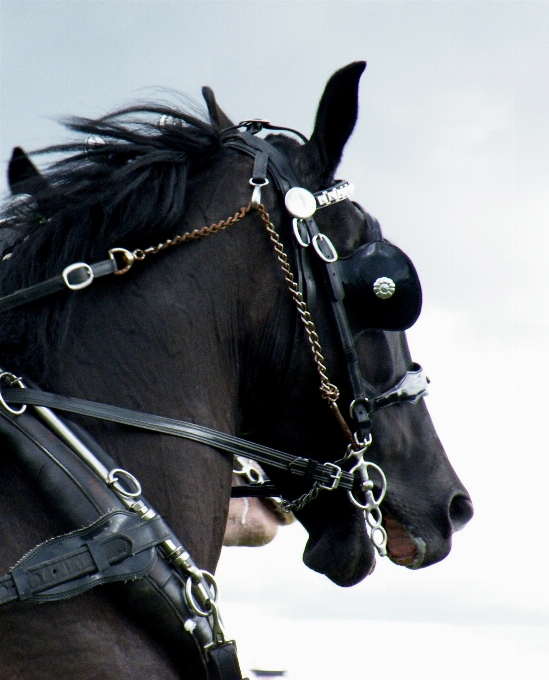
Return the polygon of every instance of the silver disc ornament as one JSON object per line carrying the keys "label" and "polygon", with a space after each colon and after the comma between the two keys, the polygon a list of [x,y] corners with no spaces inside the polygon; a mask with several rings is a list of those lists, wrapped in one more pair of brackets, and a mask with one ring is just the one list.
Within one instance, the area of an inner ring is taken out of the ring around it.
{"label": "silver disc ornament", "polygon": [[381,299],[387,299],[391,298],[394,293],[396,289],[396,285],[392,279],[387,277],[380,277],[374,282],[373,287],[374,294]]}
{"label": "silver disc ornament", "polygon": [[287,209],[293,217],[304,219],[310,218],[315,213],[317,206],[316,200],[313,194],[304,188],[298,187],[294,187],[285,194],[285,204]]}

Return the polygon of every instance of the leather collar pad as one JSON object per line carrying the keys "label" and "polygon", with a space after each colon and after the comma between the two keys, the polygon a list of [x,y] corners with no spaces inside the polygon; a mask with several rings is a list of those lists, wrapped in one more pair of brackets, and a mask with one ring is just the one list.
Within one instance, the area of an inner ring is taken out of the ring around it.
{"label": "leather collar pad", "polygon": [[141,578],[149,573],[158,557],[154,546],[171,536],[161,517],[146,521],[139,518],[135,513],[116,511],[105,515],[88,527],[49,540],[37,546],[21,559],[9,573],[0,579],[0,605],[19,600],[30,600],[38,602],[64,599],[84,592],[102,583],[117,581],[126,581]]}

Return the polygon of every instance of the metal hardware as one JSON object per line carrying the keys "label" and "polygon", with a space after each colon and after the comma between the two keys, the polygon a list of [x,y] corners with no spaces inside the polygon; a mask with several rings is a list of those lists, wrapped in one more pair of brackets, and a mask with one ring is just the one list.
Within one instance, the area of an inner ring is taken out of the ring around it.
{"label": "metal hardware", "polygon": [[95,148],[106,145],[105,140],[101,137],[97,135],[92,135],[87,138],[86,143],[86,154],[90,152],[95,146]]}
{"label": "metal hardware", "polygon": [[[118,494],[126,498],[138,498],[142,492],[141,485],[134,475],[123,469],[119,468],[115,468],[109,471],[106,481],[107,485],[114,489]],[[123,487],[120,483],[119,477],[122,477],[126,481],[133,485],[135,489],[134,491],[130,491]]]}
{"label": "metal hardware", "polygon": [[[65,285],[71,290],[76,291],[87,287],[93,282],[94,276],[92,268],[87,263],[81,262],[77,262],[68,266],[63,270],[62,275]],[[69,276],[73,271],[83,270],[87,276],[86,280],[77,283],[71,284],[69,280]]]}
{"label": "metal hardware", "polygon": [[143,503],[143,501],[137,501],[131,505],[130,509],[137,513],[142,519],[148,520],[153,518],[156,516],[156,512],[151,508],[150,508]]}
{"label": "metal hardware", "polygon": [[225,644],[225,633],[217,605],[215,601],[210,601],[211,615],[213,620],[212,625],[213,643],[204,646],[205,650],[209,650],[213,647]]}
{"label": "metal hardware", "polygon": [[[185,592],[188,603],[193,612],[201,617],[206,617],[213,613],[211,605],[216,602],[218,589],[215,579],[210,573],[204,570],[198,570],[202,579],[198,582],[191,576],[187,579],[185,585]],[[196,592],[196,597],[193,592],[193,588]]]}
{"label": "metal hardware", "polygon": [[[338,254],[331,240],[323,233],[318,233],[313,237],[312,244],[319,257],[325,262],[330,263],[335,262],[338,258]],[[328,249],[324,252],[323,248]]]}
{"label": "metal hardware", "polygon": [[396,289],[396,285],[392,279],[388,277],[380,277],[374,282],[373,287],[374,294],[379,298],[384,300],[392,297]]}
{"label": "metal hardware", "polygon": [[299,245],[305,248],[309,246],[311,242],[311,238],[305,223],[302,219],[298,218],[293,218],[292,222],[294,235]]}
{"label": "metal hardware", "polygon": [[261,203],[261,188],[269,184],[269,180],[266,178],[260,183],[251,178],[249,181],[249,184],[254,187],[251,200],[251,205],[253,209],[257,209],[257,208]]}
{"label": "metal hardware", "polygon": [[282,500],[280,503],[280,509],[285,513],[287,513],[299,511],[309,503],[316,499],[321,490],[319,482],[315,482],[310,490],[293,501]]}
{"label": "metal hardware", "polygon": [[124,248],[119,247],[117,248],[113,248],[108,251],[109,258],[115,261],[118,268],[118,262],[115,254],[119,254],[123,262],[123,266],[117,269],[114,273],[116,275],[121,275],[126,273],[130,270],[136,259],[133,253],[128,250]]}
{"label": "metal hardware", "polygon": [[336,185],[325,190],[313,193],[317,203],[317,207],[320,209],[344,200],[350,197],[354,191],[355,188],[353,183],[346,181],[339,181]]}
{"label": "metal hardware", "polygon": [[254,135],[258,133],[262,130],[264,126],[270,126],[270,121],[265,119],[251,119],[242,121],[238,124],[237,128],[244,127],[247,132]]}
{"label": "metal hardware", "polygon": [[[365,397],[353,399],[349,407],[349,414],[352,419],[355,419],[354,411],[356,404],[363,404],[367,412],[369,412],[370,406],[370,400]],[[356,442],[360,445],[364,445],[364,442]],[[355,442],[356,440],[356,432],[355,434]]]}
{"label": "metal hardware", "polygon": [[316,200],[313,194],[307,190],[301,187],[292,187],[285,195],[284,199],[286,207],[292,216],[303,219],[310,218],[315,212],[317,207]]}
{"label": "metal hardware", "polygon": [[322,489],[331,491],[337,489],[342,475],[342,468],[335,464],[327,462],[323,465],[332,469],[333,471],[330,476],[331,484],[324,484],[319,482],[319,488]]}
{"label": "metal hardware", "polygon": [[[387,534],[382,524],[383,517],[380,506],[385,496],[387,488],[387,482],[383,470],[373,462],[364,460],[364,455],[371,443],[372,439],[370,434],[367,443],[360,449],[356,451],[349,445],[346,458],[354,457],[358,461],[350,470],[350,474],[358,474],[360,482],[360,488],[365,497],[365,504],[355,498],[352,491],[347,491],[350,501],[358,508],[364,511],[366,523],[370,529],[370,539],[381,557],[387,556]],[[373,494],[375,486],[369,475],[369,469],[375,470],[381,479],[381,489],[377,498]]]}
{"label": "metal hardware", "polygon": [[266,211],[260,206],[259,213],[269,235],[279,262],[282,268],[286,282],[307,335],[315,364],[320,377],[321,385],[320,390],[323,398],[329,402],[331,410],[335,413],[337,418],[344,422],[336,402],[339,397],[339,390],[336,385],[330,382],[316,328],[290,266],[286,252],[278,234]]}
{"label": "metal hardware", "polygon": [[372,441],[372,436],[370,432],[366,440],[359,440],[357,431],[353,436],[354,441],[357,447],[354,451],[360,453],[360,451],[364,451],[371,445]]}
{"label": "metal hardware", "polygon": [[[0,387],[4,381],[8,387],[16,386],[21,388],[25,387],[22,381],[22,379],[9,372],[0,372]],[[8,405],[8,404],[4,399],[0,389],[0,405],[6,410],[13,415],[18,416],[23,414],[27,408],[26,405],[22,405],[19,409],[14,409]]]}
{"label": "metal hardware", "polygon": [[[233,474],[239,476],[245,477],[248,483],[255,484],[261,484],[265,482],[265,475],[253,465],[253,461],[242,456],[237,455],[234,460],[233,467]],[[235,464],[239,464],[240,469],[235,468]]]}

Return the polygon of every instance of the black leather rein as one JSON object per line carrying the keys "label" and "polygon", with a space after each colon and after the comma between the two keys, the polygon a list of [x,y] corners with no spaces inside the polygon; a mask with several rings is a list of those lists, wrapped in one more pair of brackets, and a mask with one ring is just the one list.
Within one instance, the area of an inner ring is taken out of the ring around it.
{"label": "black leather rein", "polygon": [[342,488],[351,491],[353,487],[354,476],[331,463],[320,463],[311,459],[298,457],[231,435],[196,424],[108,405],[26,388],[8,387],[1,390],[0,399],[9,404],[31,405],[55,409],[183,438],[204,444],[230,454],[251,458],[262,464],[269,465],[295,475],[316,481],[324,488],[329,489]]}

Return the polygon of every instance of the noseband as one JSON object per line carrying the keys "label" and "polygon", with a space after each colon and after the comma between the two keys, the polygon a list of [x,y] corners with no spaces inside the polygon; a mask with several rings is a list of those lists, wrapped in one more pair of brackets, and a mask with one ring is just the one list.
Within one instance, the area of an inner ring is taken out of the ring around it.
{"label": "noseband", "polygon": [[[38,546],[7,576],[0,579],[15,599],[62,599],[71,588],[51,582],[46,588],[46,595],[32,592],[29,575],[44,558],[65,560],[67,549],[85,545],[92,558],[90,577],[77,593],[103,581],[93,572],[110,574],[113,565],[93,541],[99,536],[117,533],[116,525],[135,533],[137,546],[145,546],[120,559],[116,574],[106,580],[131,580],[149,572],[144,552],[156,546],[184,585],[187,634],[199,630],[206,619],[209,629],[200,645],[204,656],[215,660],[219,680],[241,677],[232,660],[224,671],[220,659],[225,653],[237,659],[224,636],[215,597],[217,590],[213,576],[199,569],[163,520],[142,497],[139,481],[124,469],[106,466],[86,444],[49,409],[55,409],[193,440],[239,457],[249,458],[312,482],[309,491],[293,501],[283,500],[280,507],[287,511],[299,511],[323,490],[345,489],[352,504],[364,511],[372,542],[380,555],[386,555],[387,535],[382,524],[381,505],[388,485],[381,467],[363,457],[372,443],[372,413],[395,404],[418,402],[426,393],[428,380],[419,364],[414,364],[399,382],[381,394],[362,376],[354,341],[359,333],[366,329],[403,330],[415,322],[421,307],[421,289],[413,265],[402,251],[382,240],[380,228],[375,220],[362,211],[375,239],[341,259],[329,238],[319,230],[313,214],[349,198],[354,187],[344,180],[313,194],[300,186],[288,161],[276,147],[256,135],[264,128],[296,132],[285,128],[277,128],[264,121],[247,121],[223,132],[223,145],[253,158],[251,202],[228,219],[145,249],[112,248],[108,259],[91,265],[79,261],[67,266],[59,276],[0,298],[0,314],[62,290],[79,291],[101,276],[124,274],[138,261],[171,247],[220,232],[256,210],[265,225],[311,348],[320,379],[320,390],[348,441],[345,457],[337,461],[324,463],[286,453],[195,424],[45,392],[27,387],[21,378],[7,372],[0,373],[0,406],[14,424],[30,404],[36,414],[117,497],[124,507],[114,516],[106,515],[86,529]],[[349,406],[350,426],[338,408],[339,389],[330,381],[311,312],[316,310],[316,270],[320,265],[346,365],[352,396]],[[295,271],[294,275],[279,235],[261,201],[261,190],[271,181],[284,198],[286,208],[292,218]],[[248,487],[236,487],[233,496],[277,496],[275,486],[259,479]],[[182,595],[166,595],[174,602]],[[139,562],[139,567],[122,566]]]}

